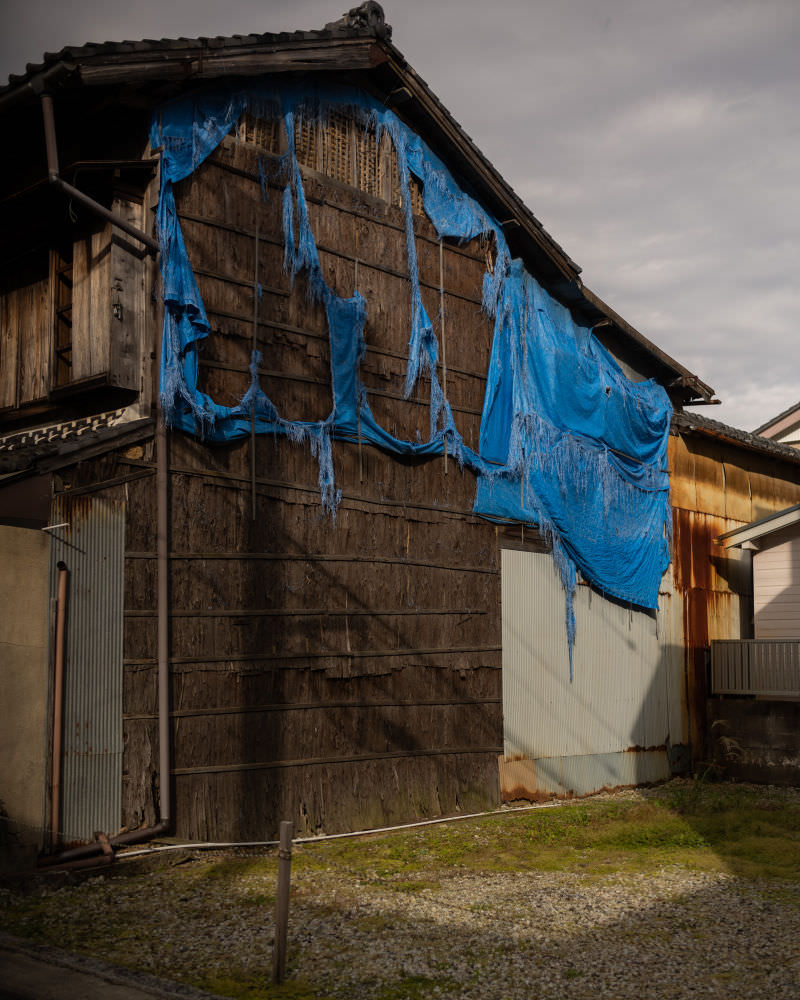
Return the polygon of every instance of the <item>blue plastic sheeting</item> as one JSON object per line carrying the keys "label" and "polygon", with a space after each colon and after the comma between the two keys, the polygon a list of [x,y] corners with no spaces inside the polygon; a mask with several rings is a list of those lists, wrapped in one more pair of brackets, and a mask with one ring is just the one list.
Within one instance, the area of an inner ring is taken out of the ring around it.
{"label": "blue plastic sheeting", "polygon": [[[448,454],[477,474],[476,514],[533,524],[552,541],[554,562],[565,588],[567,635],[571,652],[574,636],[572,601],[578,571],[602,592],[644,607],[656,608],[660,579],[669,562],[670,513],[666,454],[671,408],[665,389],[652,380],[633,384],[587,327],[577,324],[568,310],[551,297],[510,253],[500,226],[455,180],[426,144],[390,111],[355,89],[279,83],[262,77],[241,88],[206,90],[165,105],[152,123],[151,146],[163,149],[158,219],[165,312],[161,365],[161,399],[168,424],[215,442],[250,435],[252,418],[257,433],[277,434],[308,443],[318,462],[322,505],[334,515],[340,494],[334,484],[331,439],[362,440],[404,457]],[[307,276],[310,299],[324,305],[329,328],[333,409],[325,421],[286,421],[258,384],[258,355],[252,359],[250,388],[236,407],[220,406],[198,388],[198,344],[211,331],[177,217],[172,185],[191,174],[232,130],[245,110],[260,117],[282,116],[288,141],[282,207],[285,267],[292,280],[301,272]],[[323,278],[294,147],[295,125],[299,118],[325,122],[332,111],[348,113],[366,129],[388,134],[396,152],[405,216],[411,299],[411,322],[405,391],[408,397],[423,374],[430,379],[430,430],[426,441],[406,441],[391,435],[374,419],[359,372],[365,349],[364,328],[369,305],[357,291],[349,298],[337,296]],[[421,298],[410,194],[411,174],[422,183],[424,209],[440,237],[465,241],[494,234],[497,251],[493,272],[484,276],[483,307],[496,323],[477,453],[463,443],[437,376],[438,340]]]}

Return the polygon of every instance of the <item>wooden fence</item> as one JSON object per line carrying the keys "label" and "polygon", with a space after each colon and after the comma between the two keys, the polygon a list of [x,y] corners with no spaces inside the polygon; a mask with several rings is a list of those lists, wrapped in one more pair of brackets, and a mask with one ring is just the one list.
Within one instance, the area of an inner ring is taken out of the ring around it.
{"label": "wooden fence", "polygon": [[796,640],[716,640],[711,642],[711,674],[710,695],[746,695],[774,698],[795,698],[800,700],[800,641]]}

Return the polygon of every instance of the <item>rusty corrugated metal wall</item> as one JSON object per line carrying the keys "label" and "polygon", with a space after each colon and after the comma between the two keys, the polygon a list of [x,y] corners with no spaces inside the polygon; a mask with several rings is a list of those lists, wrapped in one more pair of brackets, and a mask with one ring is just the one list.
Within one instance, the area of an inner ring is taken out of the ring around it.
{"label": "rusty corrugated metal wall", "polygon": [[60,822],[61,840],[66,842],[92,840],[95,831],[117,832],[121,825],[122,763],[122,684],[125,504],[97,498],[60,496],[53,501],[51,523],[66,525],[52,532],[51,565],[51,596],[55,599],[57,584],[57,563],[63,560],[69,571],[64,679],[62,802]]}
{"label": "rusty corrugated metal wall", "polygon": [[676,601],[680,602],[686,666],[690,740],[696,752],[701,754],[705,736],[707,651],[711,640],[752,637],[753,598],[750,553],[736,549],[723,549],[713,543],[716,536],[800,501],[800,467],[704,432],[670,436],[669,458],[674,530],[673,563]]}

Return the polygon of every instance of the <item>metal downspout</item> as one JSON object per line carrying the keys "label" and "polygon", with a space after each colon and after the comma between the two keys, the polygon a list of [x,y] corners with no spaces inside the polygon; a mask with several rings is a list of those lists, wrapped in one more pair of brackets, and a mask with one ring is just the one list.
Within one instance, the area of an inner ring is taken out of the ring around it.
{"label": "metal downspout", "polygon": [[[88,866],[113,860],[108,848],[117,848],[142,842],[172,832],[172,819],[169,672],[169,503],[168,486],[169,466],[167,432],[158,386],[156,386],[156,433],[157,553],[157,624],[159,759],[159,801],[160,821],[154,826],[106,837],[93,843],[65,851],[58,855],[40,861],[41,866],[63,865],[74,867]],[[156,339],[156,359],[160,358],[163,330],[159,329]],[[66,566],[59,580],[59,589],[63,579],[66,592]],[[102,853],[105,858],[99,859],[94,856]]]}
{"label": "metal downspout", "polygon": [[[169,625],[168,580],[169,568],[168,545],[169,538],[168,527],[169,518],[168,507],[168,451],[167,432],[161,405],[160,393],[157,388],[156,461],[157,511],[157,564],[158,582],[157,586],[158,672],[159,754],[159,783],[161,824],[169,828],[171,821],[171,802],[169,688]],[[160,357],[160,337],[157,357]]]}
{"label": "metal downspout", "polygon": [[147,248],[147,253],[155,256],[159,251],[158,242],[139,229],[62,179],[60,176],[52,97],[49,93],[43,92],[40,97],[43,115],[49,182],[58,188],[71,198],[79,202],[98,215],[140,242]]}
{"label": "metal downspout", "polygon": [[56,847],[59,838],[63,709],[63,690],[65,631],[68,571],[65,562],[60,560],[57,564],[58,575],[56,623],[53,725],[50,836],[51,847]]}

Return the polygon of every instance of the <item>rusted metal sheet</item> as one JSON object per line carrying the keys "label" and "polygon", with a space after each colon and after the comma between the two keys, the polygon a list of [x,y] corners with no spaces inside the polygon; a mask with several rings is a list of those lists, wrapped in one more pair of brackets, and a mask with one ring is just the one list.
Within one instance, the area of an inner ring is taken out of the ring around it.
{"label": "rusted metal sheet", "polygon": [[586,586],[579,586],[575,601],[577,628],[572,681],[570,675],[564,618],[564,592],[547,554],[505,549],[502,554],[504,757],[500,782],[509,795],[515,788],[538,794],[585,794],[609,786],[655,781],[670,776],[667,747],[687,742],[680,617],[673,614],[673,597],[667,590],[662,594],[657,615],[603,597]]}
{"label": "rusted metal sheet", "polygon": [[690,450],[686,438],[682,436],[671,435],[668,444],[668,461],[670,472],[670,479],[671,501],[673,506],[689,510],[697,510],[697,495],[695,483],[694,464],[694,456]]}
{"label": "rusted metal sheet", "polygon": [[504,802],[519,800],[541,801],[553,797],[588,795],[606,789],[655,783],[669,778],[671,771],[666,747],[648,748],[633,747],[621,752],[580,756],[507,759],[501,755],[499,759],[501,798]]}
{"label": "rusted metal sheet", "polygon": [[[689,714],[687,698],[685,655],[685,635],[682,596],[676,593],[673,562],[668,568],[662,579],[659,601],[658,625],[665,673],[668,679],[666,687],[671,746],[689,748]],[[679,754],[681,761],[685,756],[685,750]]]}
{"label": "rusted metal sheet", "polygon": [[752,502],[749,473],[742,465],[732,460],[728,457],[724,464],[724,500],[725,504],[724,513],[727,518],[736,521],[749,522],[752,518]]}
{"label": "rusted metal sheet", "polygon": [[796,501],[799,488],[794,467],[777,468],[774,459],[698,432],[671,437],[669,450],[670,476],[673,507],[673,560],[676,601],[682,606],[683,630],[691,743],[699,754],[706,736],[706,680],[710,641],[747,638],[753,635],[753,597],[751,555],[746,551],[732,551],[713,544],[715,537]]}
{"label": "rusted metal sheet", "polygon": [[51,532],[51,588],[55,587],[58,561],[64,561],[69,571],[64,688],[62,806],[59,828],[63,842],[92,840],[96,831],[116,832],[121,827],[122,741],[122,690],[124,548],[125,505],[121,502],[96,498],[60,496],[52,504],[51,524],[65,525]]}

